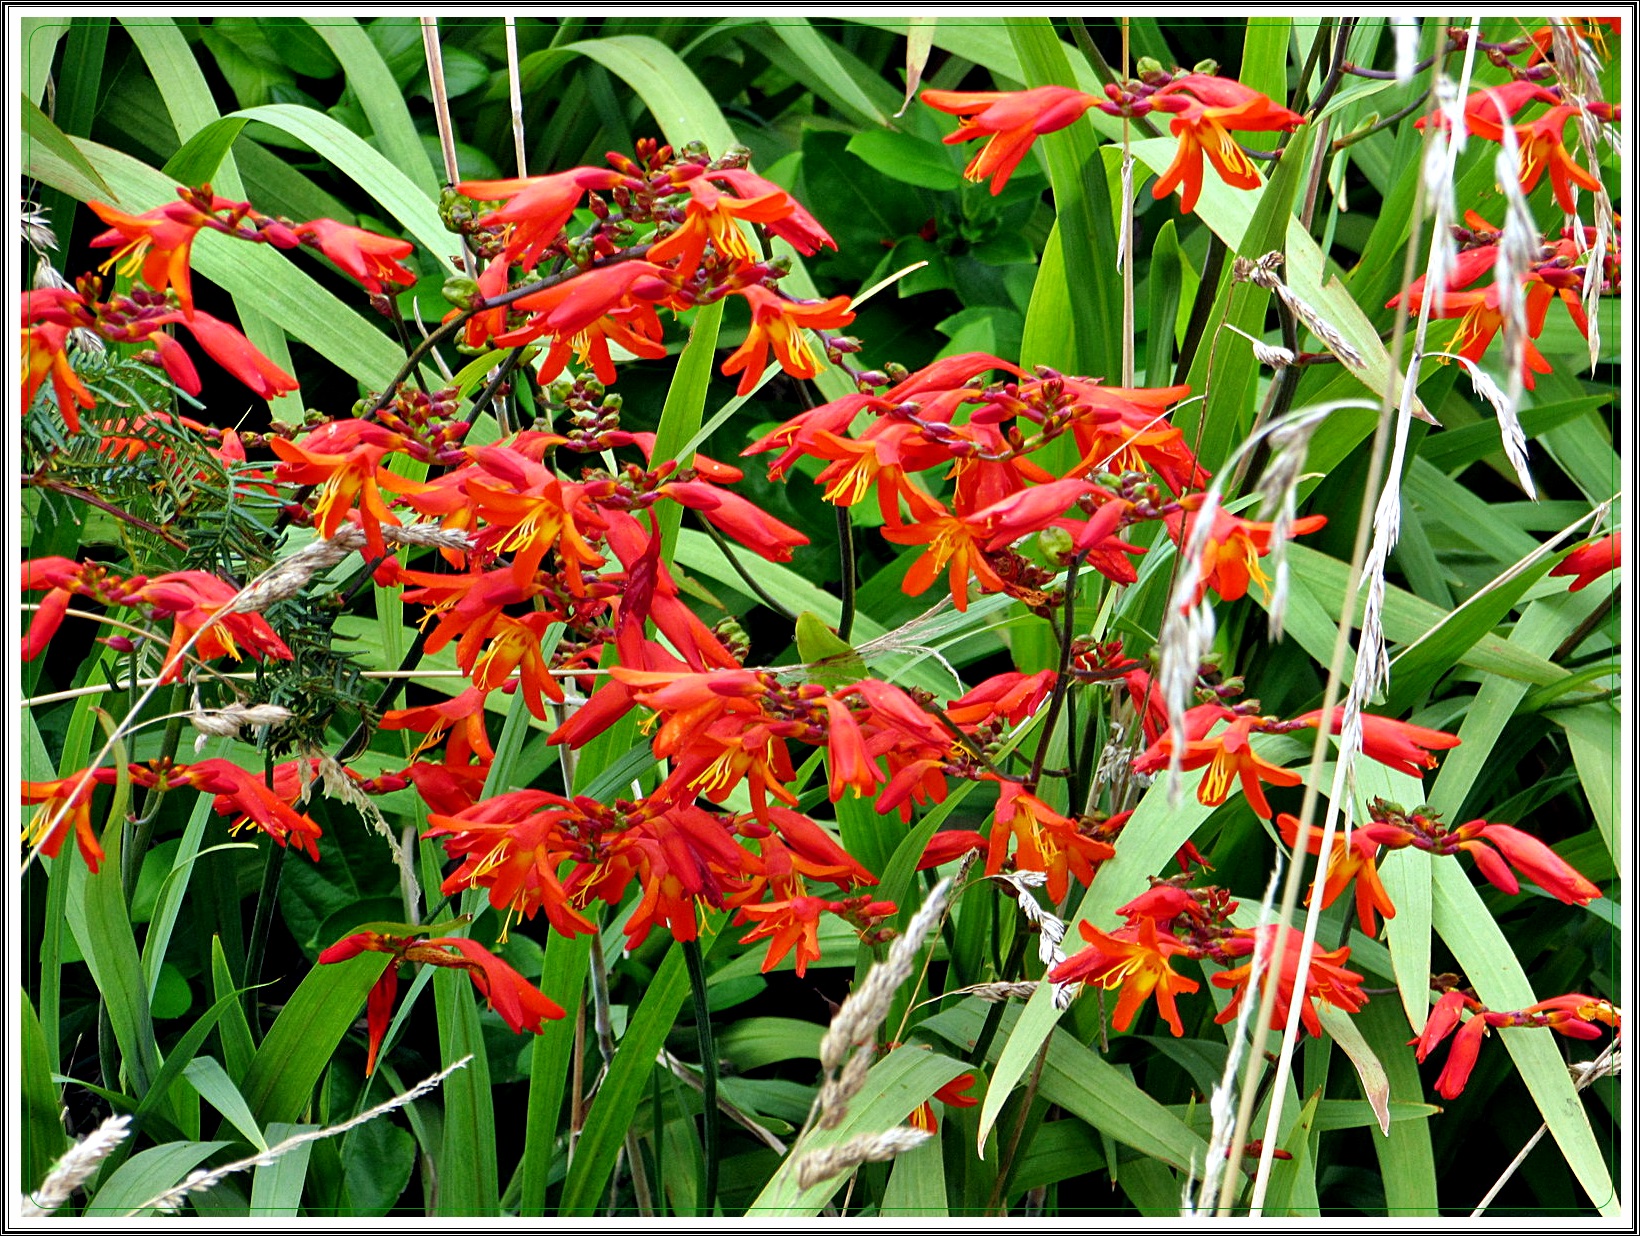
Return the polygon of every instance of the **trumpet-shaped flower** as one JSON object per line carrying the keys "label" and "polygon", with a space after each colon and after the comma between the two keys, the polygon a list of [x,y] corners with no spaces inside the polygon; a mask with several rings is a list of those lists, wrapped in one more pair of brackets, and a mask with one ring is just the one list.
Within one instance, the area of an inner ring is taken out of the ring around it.
{"label": "trumpet-shaped flower", "polygon": [[790,301],[763,287],[755,285],[740,290],[752,309],[752,325],[745,341],[724,363],[721,372],[726,375],[743,373],[736,394],[747,395],[755,387],[767,364],[768,350],[772,346],[779,363],[786,373],[801,380],[813,379],[820,373],[820,363],[801,331],[806,328],[819,330],[843,327],[854,321],[847,296],[838,296],[822,302],[808,304]]}
{"label": "trumpet-shaped flower", "polygon": [[383,294],[383,282],[408,287],[416,282],[416,275],[400,263],[414,250],[411,242],[383,236],[329,219],[320,218],[295,227],[294,232],[304,240],[311,240],[324,255],[373,294]]}
{"label": "trumpet-shaped flower", "polygon": [[1154,109],[1171,113],[1170,130],[1180,143],[1174,159],[1152,189],[1153,198],[1165,198],[1182,183],[1181,213],[1192,213],[1199,196],[1203,180],[1202,160],[1204,152],[1225,183],[1237,188],[1254,189],[1262,182],[1254,163],[1232,136],[1232,131],[1293,131],[1304,121],[1301,115],[1275,103],[1268,96],[1227,79],[1192,72],[1159,89],[1150,99]]}
{"label": "trumpet-shaped flower", "polygon": [[1555,577],[1575,576],[1568,592],[1577,592],[1604,575],[1619,568],[1621,560],[1621,531],[1602,538],[1588,542],[1571,551],[1548,574]]}
{"label": "trumpet-shaped flower", "polygon": [[1137,1011],[1154,991],[1159,1012],[1177,1038],[1184,1036],[1174,996],[1198,991],[1201,984],[1174,971],[1167,959],[1190,949],[1170,934],[1158,932],[1155,918],[1142,917],[1135,927],[1120,928],[1116,935],[1108,935],[1084,921],[1078,926],[1088,946],[1051,969],[1048,976],[1053,983],[1085,982],[1099,985],[1107,990],[1122,989],[1111,1024],[1118,1032],[1128,1029]]}
{"label": "trumpet-shaped flower", "polygon": [[1050,85],[1019,92],[962,92],[924,89],[920,98],[930,107],[959,117],[959,128],[943,139],[946,144],[959,144],[980,137],[990,138],[964,169],[964,178],[975,182],[991,177],[991,194],[999,195],[1037,137],[1068,127],[1099,101],[1096,97],[1067,87]]}

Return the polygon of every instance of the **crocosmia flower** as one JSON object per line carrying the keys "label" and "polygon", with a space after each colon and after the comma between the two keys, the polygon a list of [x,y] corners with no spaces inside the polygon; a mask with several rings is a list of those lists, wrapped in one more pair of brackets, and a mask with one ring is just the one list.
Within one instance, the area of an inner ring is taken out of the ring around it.
{"label": "crocosmia flower", "polygon": [[1190,214],[1198,200],[1203,180],[1202,159],[1204,152],[1224,182],[1236,188],[1255,189],[1262,183],[1256,166],[1232,135],[1232,131],[1293,131],[1304,121],[1301,115],[1272,101],[1268,96],[1230,80],[1193,72],[1159,89],[1151,99],[1153,109],[1172,113],[1171,132],[1180,142],[1175,158],[1152,189],[1153,198],[1162,199],[1182,184],[1181,212]]}
{"label": "crocosmia flower", "polygon": [[1548,572],[1549,576],[1560,577],[1572,576],[1576,578],[1567,590],[1576,593],[1604,575],[1619,568],[1621,560],[1621,531],[1605,537],[1591,541],[1570,552],[1565,558]]}
{"label": "crocosmia flower", "polygon": [[1037,137],[1068,127],[1099,101],[1096,97],[1064,86],[1050,85],[1020,92],[963,92],[924,90],[920,98],[935,109],[960,116],[959,128],[944,139],[946,144],[958,144],[979,137],[991,138],[964,169],[964,177],[972,182],[991,177],[991,194],[999,195]]}

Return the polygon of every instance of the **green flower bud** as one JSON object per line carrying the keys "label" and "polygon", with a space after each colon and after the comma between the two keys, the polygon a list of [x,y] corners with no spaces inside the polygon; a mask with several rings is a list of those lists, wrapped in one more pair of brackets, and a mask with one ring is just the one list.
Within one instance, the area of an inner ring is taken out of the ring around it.
{"label": "green flower bud", "polygon": [[1038,546],[1048,560],[1058,565],[1063,565],[1073,553],[1074,543],[1071,534],[1064,529],[1057,526],[1051,526],[1040,531],[1037,535]]}
{"label": "green flower bud", "polygon": [[1146,79],[1153,75],[1162,73],[1163,67],[1158,60],[1148,56],[1141,56],[1137,63],[1136,71],[1139,78]]}
{"label": "green flower bud", "polygon": [[452,275],[445,280],[442,287],[442,294],[449,303],[464,309],[472,308],[479,298],[479,291],[477,281],[469,276],[459,275]]}

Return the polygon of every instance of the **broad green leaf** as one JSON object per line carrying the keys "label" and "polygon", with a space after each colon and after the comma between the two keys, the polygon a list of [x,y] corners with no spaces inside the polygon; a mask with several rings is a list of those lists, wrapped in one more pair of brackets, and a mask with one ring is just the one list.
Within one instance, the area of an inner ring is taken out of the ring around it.
{"label": "broad green leaf", "polygon": [[[1119,372],[1122,350],[1121,284],[1113,263],[1116,239],[1111,223],[1111,197],[1095,134],[1079,123],[1040,139],[1053,188],[1065,283],[1073,291],[1069,298],[1071,332],[1063,332],[1063,316],[1059,332],[1073,350],[1067,353],[1049,348],[1049,336],[1038,328],[1036,347],[1044,350],[1021,359],[1024,366],[1047,363],[1071,372],[1097,376]],[[1066,50],[1047,18],[1010,19],[1007,29],[1029,85],[1035,87],[1051,84],[1077,85]],[[1026,339],[1033,339],[1033,318],[1039,315],[1036,293],[1027,316]],[[1060,298],[1044,296],[1042,312]]]}
{"label": "broad green leaf", "polygon": [[867,667],[852,645],[842,639],[811,611],[805,610],[798,615],[795,632],[795,640],[800,657],[809,669],[810,679],[833,690],[867,677]]}
{"label": "broad green leaf", "polygon": [[69,878],[67,921],[105,1004],[133,1091],[139,1098],[145,1094],[160,1068],[147,991],[124,897],[120,874],[124,807],[123,796],[118,796],[101,839],[105,855],[97,873],[92,875],[66,845],[54,875]]}
{"label": "broad green leaf", "polygon": [[[1393,1120],[1388,1136],[1374,1135],[1371,1139],[1382,1178],[1386,1210],[1394,1217],[1438,1214],[1437,1180],[1428,1119],[1415,1117]],[[1399,1004],[1385,999],[1372,999],[1355,1017],[1355,1024],[1384,1066],[1393,1095],[1422,1097],[1422,1085],[1412,1048],[1407,1044],[1408,1026]],[[1404,1104],[1392,1103],[1392,1118]]]}
{"label": "broad green leaf", "polygon": [[[1256,16],[1248,16],[1239,77],[1240,83],[1279,102],[1285,102],[1288,96],[1287,79],[1288,50],[1292,39],[1294,22],[1291,16]],[[1278,132],[1247,133],[1241,140],[1249,149],[1273,150],[1279,137]],[[1302,140],[1303,129],[1299,136],[1290,140],[1294,142]]]}
{"label": "broad green leaf", "polygon": [[71,22],[68,18],[31,16],[20,18],[19,31],[23,73],[22,95],[25,100],[37,106],[43,100],[58,42],[70,30]]}
{"label": "broad green leaf", "polygon": [[220,937],[213,934],[211,964],[214,998],[226,1020],[222,1022],[219,1031],[224,1063],[229,1076],[238,1084],[245,1078],[255,1054],[255,1043],[243,1007],[239,1001],[240,993],[234,986]]}
{"label": "broad green leaf", "polygon": [[744,1214],[747,1219],[790,1220],[818,1214],[822,1206],[844,1182],[840,1176],[800,1190],[797,1179],[797,1163],[803,1155],[827,1147],[838,1146],[859,1135],[876,1134],[905,1124],[911,1113],[935,1091],[965,1071],[964,1063],[914,1045],[895,1049],[868,1072],[863,1088],[851,1101],[841,1121],[831,1130],[810,1129],[792,1148],[776,1173]]}
{"label": "broad green leaf", "polygon": [[527,1120],[522,1159],[519,1169],[521,1175],[520,1216],[535,1217],[544,1213],[546,1192],[575,1037],[576,1013],[588,973],[590,938],[584,935],[566,939],[553,930],[545,943],[539,990],[567,1011],[567,1017],[546,1023],[531,1045]]}
{"label": "broad green leaf", "polygon": [[937,1137],[897,1157],[893,1162],[878,1214],[886,1218],[947,1216],[948,1210],[943,1149]]}
{"label": "broad green leaf", "polygon": [[45,1037],[32,1003],[24,991],[21,1001],[21,1066],[19,1082],[22,1122],[22,1187],[26,1193],[36,1189],[57,1159],[68,1149],[69,1144],[61,1119],[62,1104],[60,1092],[52,1080],[52,1069],[47,1058]]}
{"label": "broad green leaf", "polygon": [[838,110],[849,115],[858,123],[869,126],[886,127],[890,122],[884,108],[893,104],[874,102],[867,90],[882,96],[887,92],[886,84],[873,76],[866,76],[862,81],[852,74],[842,58],[846,54],[838,44],[821,36],[804,17],[792,15],[746,28],[740,37],[750,42],[780,68],[807,86]]}
{"label": "broad green leaf", "polygon": [[469,1063],[446,1078],[442,1086],[444,1121],[440,1158],[441,1171],[437,1213],[442,1216],[495,1216],[500,1214],[494,1099],[476,997],[466,973],[439,967],[433,981],[439,1031],[441,1067],[450,1068],[464,1057],[471,1056]]}
{"label": "broad green leaf", "polygon": [[221,165],[248,121],[242,115],[215,120],[194,133],[161,169],[164,174],[184,185],[202,185],[214,181]]}
{"label": "broad green leaf", "polygon": [[[1566,670],[1517,644],[1494,635],[1485,635],[1463,654],[1460,661],[1473,668],[1528,684],[1549,684],[1568,676]],[[1349,564],[1295,542],[1286,549],[1293,579],[1301,580],[1334,621],[1341,612]],[[1410,644],[1422,637],[1446,616],[1443,610],[1393,585],[1387,587],[1383,619],[1386,637],[1392,644]],[[1359,609],[1365,598],[1359,596],[1353,622],[1359,624]],[[1323,662],[1330,656],[1330,643],[1321,655]],[[1254,600],[1261,600],[1255,591]]]}
{"label": "broad green leaf", "polygon": [[791,1059],[818,1059],[820,1042],[827,1028],[816,1023],[781,1017],[759,1017],[735,1021],[716,1038],[720,1055],[734,1063],[737,1071],[743,1072]]}
{"label": "broad green leaf", "polygon": [[1149,291],[1147,347],[1144,375],[1146,383],[1153,386],[1163,385],[1172,372],[1175,343],[1175,330],[1183,289],[1185,260],[1178,244],[1175,221],[1170,219],[1162,225],[1150,253],[1150,263],[1146,279]]}
{"label": "broad green leaf", "polygon": [[[1505,1028],[1498,1032],[1562,1154],[1593,1205],[1604,1216],[1616,1216],[1621,1209],[1606,1161],[1594,1136],[1582,1100],[1572,1083],[1554,1033],[1545,1028]],[[1434,925],[1483,1003],[1494,1010],[1524,1009],[1538,1000],[1510,945],[1463,867],[1449,861],[1434,866]]]}
{"label": "broad green leaf", "polygon": [[[617,1046],[616,1056],[589,1112],[573,1165],[569,1168],[558,1213],[563,1216],[595,1214],[626,1134],[648,1084],[655,1059],[689,992],[681,946],[673,943]],[[710,926],[701,929],[701,949],[704,957],[723,934],[723,915],[713,914]]]}
{"label": "broad green leaf", "polygon": [[[1496,457],[1501,464],[1504,460],[1499,427],[1489,419],[1480,423],[1459,428],[1449,428],[1437,434],[1426,435],[1418,449],[1419,457],[1449,475],[1455,475],[1463,469],[1486,458]],[[1576,420],[1589,412],[1603,408],[1610,400],[1606,395],[1595,395],[1521,410],[1520,417],[1522,430],[1529,439],[1536,438],[1553,429]]]}
{"label": "broad green leaf", "polygon": [[[1252,425],[1258,401],[1260,367],[1248,341],[1222,330],[1227,324],[1260,339],[1271,294],[1251,283],[1239,284],[1227,273],[1217,292],[1202,347],[1197,350],[1187,377],[1193,392],[1205,392],[1207,400],[1184,407],[1173,418],[1192,442],[1200,432],[1198,455],[1209,469],[1217,470]],[[1269,174],[1269,181],[1258,193],[1256,208],[1238,244],[1221,234],[1233,253],[1251,259],[1286,248],[1292,207],[1305,161],[1303,146],[1291,142]]]}
{"label": "broad green leaf", "polygon": [[846,149],[883,174],[908,184],[937,191],[959,190],[963,182],[961,170],[943,148],[907,134],[881,129],[867,129],[850,138]]}
{"label": "broad green leaf", "polygon": [[[150,996],[156,989],[178,916],[185,900],[206,831],[213,817],[214,796],[201,794],[196,799],[181,838],[171,870],[156,899],[143,945],[143,969]],[[233,738],[219,738],[209,740],[200,758],[225,758],[235,744]]]}
{"label": "broad green leaf", "polygon": [[1262,1213],[1270,1216],[1319,1215],[1319,1209],[1314,1203],[1315,1191],[1315,1165],[1310,1153],[1310,1132],[1321,1095],[1317,1090],[1304,1105],[1297,1120],[1284,1138],[1282,1147],[1292,1156],[1289,1161],[1274,1161]]}
{"label": "broad green leaf", "polygon": [[65,134],[33,103],[25,98],[23,102],[23,141],[27,160],[26,148],[31,143],[40,143],[65,165],[72,180],[72,188],[64,186],[65,191],[82,200],[89,200],[93,197],[118,202],[117,197],[98,172]]}
{"label": "broad green leaf", "polygon": [[311,109],[288,104],[270,104],[234,112],[231,117],[268,124],[306,143],[373,198],[390,215],[397,220],[422,248],[448,271],[455,270],[448,252],[454,247],[453,238],[440,219],[436,204],[399,167],[333,118]]}
{"label": "broad green leaf", "polygon": [[276,1122],[294,1122],[303,1113],[321,1072],[364,1006],[366,994],[390,963],[389,955],[369,951],[344,962],[315,966],[294,992],[263,1040],[240,1087],[254,1118],[264,1127]]}
{"label": "broad green leaf", "polygon": [[179,1184],[188,1174],[214,1153],[233,1143],[223,1141],[165,1143],[135,1154],[100,1184],[82,1214],[84,1218],[147,1217],[155,1212],[143,1206]]}
{"label": "broad green leaf", "polygon": [[1057,1119],[1045,1123],[1016,1163],[1011,1179],[1015,1190],[1029,1190],[1102,1170],[1105,1166],[1099,1135],[1082,1121],[1075,1119]]}
{"label": "broad green leaf", "polygon": [[1599,703],[1553,711],[1550,715],[1565,730],[1579,780],[1607,850],[1614,864],[1620,867],[1622,834],[1618,831],[1619,788],[1619,754],[1622,728],[1619,712],[1608,704]]}
{"label": "broad green leaf", "polygon": [[269,1144],[247,1106],[244,1099],[219,1062],[208,1056],[197,1056],[183,1067],[183,1074],[204,1100],[209,1103],[258,1150],[266,1150]]}
{"label": "broad green leaf", "polygon": [[1355,1069],[1368,1105],[1382,1133],[1388,1136],[1391,1122],[1389,1081],[1384,1067],[1349,1015],[1324,1002],[1318,1002],[1317,1007],[1323,1027],[1350,1059]]}
{"label": "broad green leaf", "polygon": [[554,50],[586,56],[622,79],[645,103],[667,142],[679,148],[691,141],[702,141],[714,155],[719,155],[737,142],[714,98],[677,54],[660,41],[646,37],[622,35],[573,43]]}

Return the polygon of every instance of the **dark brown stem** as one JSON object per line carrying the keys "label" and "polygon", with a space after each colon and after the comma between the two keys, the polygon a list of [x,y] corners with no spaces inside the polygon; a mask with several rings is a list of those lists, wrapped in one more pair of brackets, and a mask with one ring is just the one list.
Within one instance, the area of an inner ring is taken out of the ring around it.
{"label": "dark brown stem", "polygon": [[92,493],[58,480],[24,477],[21,482],[26,486],[37,487],[78,499],[156,536],[177,548],[187,551],[188,543],[160,526],[143,519],[108,502]]}

